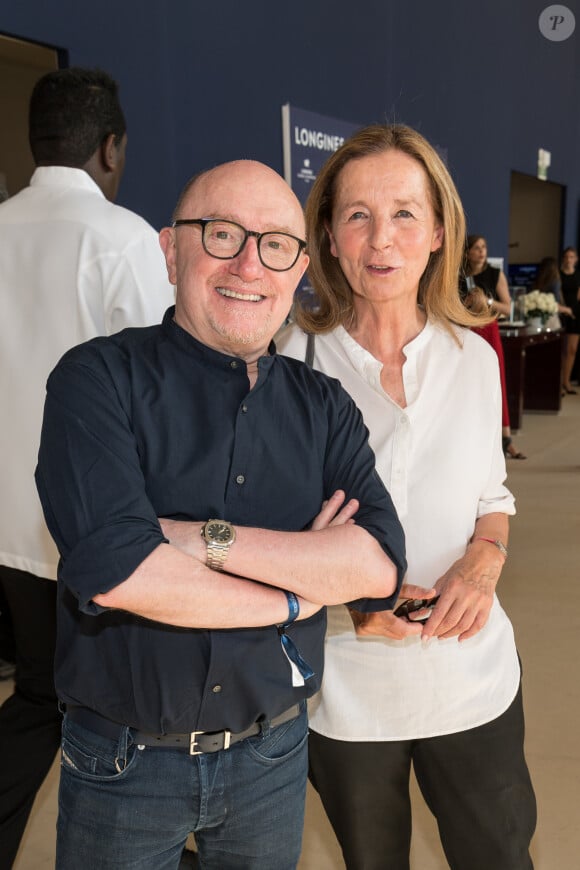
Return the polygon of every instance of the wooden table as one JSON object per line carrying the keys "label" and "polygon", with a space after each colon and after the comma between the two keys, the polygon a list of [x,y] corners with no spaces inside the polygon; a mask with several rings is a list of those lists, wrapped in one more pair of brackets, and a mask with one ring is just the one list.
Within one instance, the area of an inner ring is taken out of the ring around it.
{"label": "wooden table", "polygon": [[511,429],[516,430],[521,428],[524,411],[546,412],[557,413],[561,407],[561,350],[563,330],[533,332],[527,328],[500,328],[505,360],[507,395]]}

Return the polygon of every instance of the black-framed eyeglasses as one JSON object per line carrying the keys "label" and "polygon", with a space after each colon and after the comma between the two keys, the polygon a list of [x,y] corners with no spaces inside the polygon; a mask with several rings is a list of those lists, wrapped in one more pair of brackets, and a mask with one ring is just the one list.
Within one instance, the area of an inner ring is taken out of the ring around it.
{"label": "black-framed eyeglasses", "polygon": [[300,254],[306,247],[306,241],[285,232],[271,231],[260,233],[246,229],[238,223],[220,219],[177,219],[171,226],[198,225],[202,227],[202,245],[207,254],[218,259],[233,259],[241,253],[249,237],[256,239],[259,258],[262,264],[270,270],[281,272],[291,269],[297,261]]}
{"label": "black-framed eyeglasses", "polygon": [[[416,599],[407,599],[394,610],[394,616],[405,618],[409,621],[414,622],[425,622],[431,614],[431,610],[439,600],[440,596],[437,595],[432,598]],[[429,610],[426,614],[419,618],[414,618],[411,614],[424,609]]]}

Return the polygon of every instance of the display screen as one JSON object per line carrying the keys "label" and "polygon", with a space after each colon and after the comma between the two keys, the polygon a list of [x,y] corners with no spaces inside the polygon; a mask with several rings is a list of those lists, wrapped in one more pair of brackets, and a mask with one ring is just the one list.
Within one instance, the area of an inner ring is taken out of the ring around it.
{"label": "display screen", "polygon": [[510,288],[525,288],[526,292],[535,289],[535,283],[538,270],[538,264],[518,264],[508,266],[508,279]]}

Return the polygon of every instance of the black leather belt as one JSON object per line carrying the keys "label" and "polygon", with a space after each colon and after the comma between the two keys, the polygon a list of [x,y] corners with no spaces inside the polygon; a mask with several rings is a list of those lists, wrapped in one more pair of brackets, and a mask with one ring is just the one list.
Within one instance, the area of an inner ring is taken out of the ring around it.
{"label": "black leather belt", "polygon": [[[195,755],[223,750],[249,737],[257,735],[262,730],[264,723],[256,722],[244,731],[235,734],[227,730],[215,732],[205,732],[199,731],[188,733],[156,734],[133,730],[133,741],[139,745],[181,749],[186,751],[191,755]],[[87,708],[66,705],[66,715],[71,721],[93,732],[110,739],[118,739],[122,725],[114,722]],[[295,705],[269,721],[270,727],[275,727],[295,718],[301,713],[301,705]]]}

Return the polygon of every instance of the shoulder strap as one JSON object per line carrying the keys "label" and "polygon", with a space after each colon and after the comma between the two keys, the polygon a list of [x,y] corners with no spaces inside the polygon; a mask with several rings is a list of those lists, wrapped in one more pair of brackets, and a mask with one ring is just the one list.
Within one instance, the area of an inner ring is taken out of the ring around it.
{"label": "shoulder strap", "polygon": [[305,362],[309,367],[313,367],[313,363],[315,350],[315,335],[308,332],[307,337],[307,342],[305,358]]}

